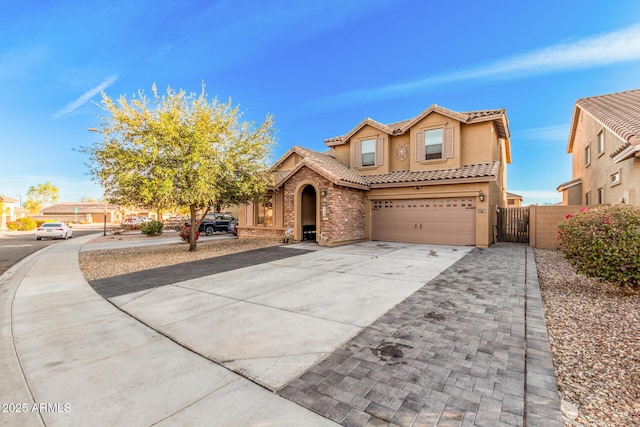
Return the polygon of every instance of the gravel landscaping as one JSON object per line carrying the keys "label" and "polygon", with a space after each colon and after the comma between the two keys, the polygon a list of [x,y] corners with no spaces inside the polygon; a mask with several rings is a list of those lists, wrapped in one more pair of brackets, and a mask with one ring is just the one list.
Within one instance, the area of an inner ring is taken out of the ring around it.
{"label": "gravel landscaping", "polygon": [[161,244],[152,246],[117,249],[108,249],[89,251],[83,251],[79,253],[80,269],[88,281],[159,267],[204,259],[282,244],[280,241],[260,239],[239,239],[235,238],[226,240],[198,241],[197,251],[189,252],[189,245],[181,241],[176,233],[165,233],[161,236],[153,237],[147,237],[138,233],[102,236],[90,241],[95,242],[116,241],[134,239],[143,239],[147,242],[151,239],[175,239],[176,243]]}
{"label": "gravel landscaping", "polygon": [[640,426],[640,330],[638,324],[640,320],[640,292],[621,288],[613,284],[576,274],[573,268],[564,258],[560,251],[536,250],[535,255],[549,338],[560,396],[566,402],[570,402],[567,413],[578,413],[574,421],[567,420],[565,425],[606,426]]}

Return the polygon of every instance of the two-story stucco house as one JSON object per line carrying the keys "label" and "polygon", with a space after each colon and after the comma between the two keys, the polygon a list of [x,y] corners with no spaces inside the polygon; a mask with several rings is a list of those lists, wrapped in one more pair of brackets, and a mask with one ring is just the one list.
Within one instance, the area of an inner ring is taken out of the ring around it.
{"label": "two-story stucco house", "polygon": [[572,155],[572,180],[562,184],[557,188],[563,195],[563,205],[589,205],[622,203],[640,205],[639,195],[637,191],[640,187],[640,89],[586,98],[577,101],[574,108],[567,149],[568,153]]}
{"label": "two-story stucco house", "polygon": [[511,161],[508,120],[504,109],[466,112],[462,113],[433,105],[417,116],[403,121],[384,125],[367,117],[346,134],[324,140],[328,150],[322,153],[297,146],[292,148],[273,165],[274,185],[260,201],[240,208],[238,230],[239,237],[264,236],[280,238],[290,229],[294,240],[314,240],[323,245],[336,245],[365,240],[487,246],[494,242],[496,208],[506,206],[506,165]]}

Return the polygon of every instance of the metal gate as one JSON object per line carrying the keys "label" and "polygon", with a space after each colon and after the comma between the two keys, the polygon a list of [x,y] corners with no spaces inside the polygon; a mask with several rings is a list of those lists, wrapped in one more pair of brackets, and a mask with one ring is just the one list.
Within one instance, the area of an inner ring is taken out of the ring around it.
{"label": "metal gate", "polygon": [[506,242],[529,243],[529,207],[521,207],[519,208],[498,208],[497,219],[497,238],[499,242]]}

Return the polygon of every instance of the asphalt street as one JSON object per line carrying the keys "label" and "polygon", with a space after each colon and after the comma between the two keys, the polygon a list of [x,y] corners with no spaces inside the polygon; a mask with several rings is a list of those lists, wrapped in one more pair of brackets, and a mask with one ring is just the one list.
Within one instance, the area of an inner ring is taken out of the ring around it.
{"label": "asphalt street", "polygon": [[[35,237],[34,231],[26,232],[0,232],[0,275],[21,260],[31,254],[45,247],[56,244],[65,240],[56,240],[46,239],[38,241]],[[102,223],[94,226],[87,226],[75,227],[73,230],[73,237],[80,237],[85,235],[97,233],[103,230]]]}

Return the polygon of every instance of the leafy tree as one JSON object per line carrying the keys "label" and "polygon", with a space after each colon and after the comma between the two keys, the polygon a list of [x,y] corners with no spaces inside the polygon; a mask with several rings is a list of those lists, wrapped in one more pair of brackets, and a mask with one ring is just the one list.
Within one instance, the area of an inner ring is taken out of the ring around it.
{"label": "leafy tree", "polygon": [[97,200],[93,198],[85,196],[84,196],[80,198],[80,202],[93,203],[97,203]]}
{"label": "leafy tree", "polygon": [[275,138],[272,118],[269,114],[259,127],[251,122],[242,122],[238,107],[231,104],[208,99],[203,85],[200,95],[167,89],[167,94],[160,96],[154,83],[152,87],[153,99],[148,99],[141,90],[129,100],[124,95],[115,101],[103,93],[100,106],[108,115],[102,118],[101,131],[106,137],[104,141],[83,149],[90,157],[90,170],[95,179],[101,183],[110,202],[150,207],[159,211],[176,206],[188,206],[191,217],[190,251],[196,250],[196,212],[203,211],[201,220],[211,208],[232,204],[247,203],[266,190],[269,180],[267,163]]}
{"label": "leafy tree", "polygon": [[37,214],[47,207],[54,205],[59,200],[58,188],[48,181],[45,183],[30,187],[26,194],[27,198],[23,206],[32,213]]}

